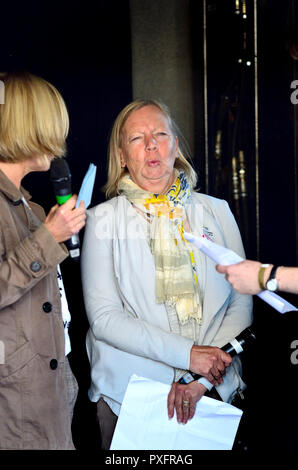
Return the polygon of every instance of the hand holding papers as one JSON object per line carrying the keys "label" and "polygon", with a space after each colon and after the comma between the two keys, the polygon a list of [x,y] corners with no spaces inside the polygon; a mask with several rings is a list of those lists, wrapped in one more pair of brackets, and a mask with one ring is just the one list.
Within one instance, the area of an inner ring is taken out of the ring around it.
{"label": "hand holding papers", "polygon": [[[197,237],[189,233],[184,232],[184,238],[188,241],[193,244],[209,257],[218,264],[225,265],[234,264],[243,261],[243,258],[242,258],[234,252],[205,238],[201,237]],[[281,313],[285,313],[291,311],[297,311],[298,309],[294,306],[276,294],[267,290],[265,290],[256,295],[259,297]]]}
{"label": "hand holding papers", "polygon": [[128,385],[121,409],[110,450],[231,450],[242,414],[242,411],[224,402],[204,397],[197,403],[196,412],[193,418],[184,425],[178,423],[175,416],[169,421],[167,411],[167,397],[170,390],[170,385],[165,384],[133,375]]}

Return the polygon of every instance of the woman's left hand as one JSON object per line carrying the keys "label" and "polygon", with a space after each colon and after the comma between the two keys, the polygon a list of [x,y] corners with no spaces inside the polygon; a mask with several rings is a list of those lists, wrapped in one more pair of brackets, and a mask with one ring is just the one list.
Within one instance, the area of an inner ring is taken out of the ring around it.
{"label": "woman's left hand", "polygon": [[176,409],[177,420],[179,424],[180,423],[186,424],[188,420],[192,419],[195,413],[196,404],[201,398],[207,390],[205,386],[200,383],[194,381],[188,384],[181,384],[177,382],[173,383],[170,391],[168,397],[168,417],[171,419],[174,415],[174,410]]}

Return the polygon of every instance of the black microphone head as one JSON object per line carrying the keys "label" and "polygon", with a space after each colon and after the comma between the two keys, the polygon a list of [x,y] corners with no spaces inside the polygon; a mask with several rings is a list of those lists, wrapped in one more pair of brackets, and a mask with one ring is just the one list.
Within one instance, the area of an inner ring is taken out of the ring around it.
{"label": "black microphone head", "polygon": [[50,181],[53,183],[55,195],[64,195],[71,194],[71,175],[68,163],[64,158],[57,158],[52,161],[50,169]]}
{"label": "black microphone head", "polygon": [[67,162],[64,158],[56,158],[51,162],[50,173],[50,177],[51,181],[55,181],[66,177],[71,177],[69,166]]}
{"label": "black microphone head", "polygon": [[236,339],[242,339],[243,341],[251,343],[255,341],[256,340],[256,336],[254,332],[251,327],[248,327],[240,333]]}
{"label": "black microphone head", "polygon": [[234,355],[238,354],[244,350],[246,348],[252,345],[256,340],[256,336],[254,332],[251,327],[249,327],[244,330],[238,335],[232,341],[221,348],[223,350],[229,354],[233,357]]}

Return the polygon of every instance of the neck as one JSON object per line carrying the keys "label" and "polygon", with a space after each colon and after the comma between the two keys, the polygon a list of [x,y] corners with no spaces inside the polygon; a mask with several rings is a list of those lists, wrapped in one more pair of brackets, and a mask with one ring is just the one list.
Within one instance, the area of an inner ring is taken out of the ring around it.
{"label": "neck", "polygon": [[10,163],[0,162],[0,169],[10,180],[18,189],[20,189],[21,183],[22,180],[27,173],[26,168],[24,164],[24,162],[14,163]]}
{"label": "neck", "polygon": [[155,180],[148,182],[147,188],[143,188],[143,189],[154,194],[166,194],[172,185],[175,179],[175,174],[173,174],[165,184],[165,182],[153,181]]}

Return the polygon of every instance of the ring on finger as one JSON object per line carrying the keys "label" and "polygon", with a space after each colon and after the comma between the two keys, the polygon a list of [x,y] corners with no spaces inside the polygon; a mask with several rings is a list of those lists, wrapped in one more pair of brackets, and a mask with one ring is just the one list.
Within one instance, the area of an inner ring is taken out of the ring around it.
{"label": "ring on finger", "polygon": [[185,407],[189,407],[190,406],[190,402],[187,400],[183,400],[183,404]]}

